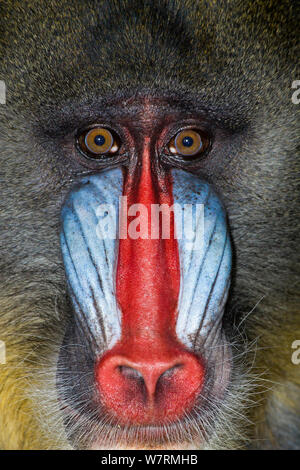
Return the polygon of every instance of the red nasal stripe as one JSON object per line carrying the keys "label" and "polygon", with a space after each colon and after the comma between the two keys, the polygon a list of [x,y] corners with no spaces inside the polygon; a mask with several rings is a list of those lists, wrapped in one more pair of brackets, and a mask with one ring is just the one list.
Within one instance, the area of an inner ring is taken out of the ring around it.
{"label": "red nasal stripe", "polygon": [[[131,239],[129,233],[126,239],[120,239],[116,283],[116,293],[122,316],[122,337],[135,352],[136,358],[140,350],[144,357],[148,350],[151,356],[155,355],[155,350],[162,353],[171,339],[175,340],[176,311],[179,293],[180,281],[180,271],[177,239],[174,239],[174,217],[172,211],[170,222],[170,239],[151,239],[151,204],[162,204],[173,205],[172,185],[170,175],[159,178],[156,172],[151,171],[150,153],[147,147],[143,153],[142,169],[137,169],[142,174],[125,177],[124,196],[127,196],[127,207],[137,203],[143,204],[147,209],[148,216],[147,218],[149,239]],[[128,226],[132,220],[136,217],[128,217]]]}
{"label": "red nasal stripe", "polygon": [[[125,178],[123,195],[127,197],[127,206],[129,211],[132,204],[141,203],[147,209],[144,222],[148,225],[148,239],[133,239],[130,234],[119,241],[119,252],[116,279],[116,296],[122,314],[121,337],[115,346],[104,354],[97,365],[96,374],[102,402],[107,410],[117,416],[118,422],[155,425],[176,420],[191,408],[203,383],[204,369],[199,359],[179,342],[176,336],[177,307],[180,284],[180,267],[177,241],[174,237],[174,216],[171,211],[170,224],[170,238],[151,239],[151,204],[161,204],[174,205],[170,175],[158,176],[156,171],[151,171],[150,151],[146,148],[143,153],[141,166],[137,166],[133,175],[128,174]],[[129,216],[127,221],[129,225],[132,220]]]}

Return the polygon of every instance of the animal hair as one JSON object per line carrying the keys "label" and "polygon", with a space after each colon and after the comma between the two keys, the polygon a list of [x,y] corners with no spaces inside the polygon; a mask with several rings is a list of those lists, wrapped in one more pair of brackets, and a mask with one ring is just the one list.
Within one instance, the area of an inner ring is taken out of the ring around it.
{"label": "animal hair", "polygon": [[[0,448],[5,449],[62,449],[89,445],[90,432],[103,430],[108,448],[125,436],[134,448],[140,436],[138,428],[110,428],[108,416],[99,422],[87,415],[69,423],[69,433],[76,436],[74,443],[69,440],[56,391],[57,356],[68,322],[72,316],[59,244],[60,212],[62,203],[72,184],[86,172],[75,160],[74,135],[76,130],[95,121],[99,110],[121,99],[133,101],[139,97],[169,97],[170,101],[181,103],[183,111],[200,110],[214,127],[216,136],[208,159],[192,171],[215,187],[226,207],[233,246],[232,283],[223,324],[232,352],[233,372],[223,401],[208,403],[206,414],[198,410],[189,427],[184,424],[166,425],[165,440],[173,444],[178,436],[190,446],[196,445],[200,435],[203,449],[263,448],[300,449],[300,368],[291,361],[292,342],[300,338],[299,303],[299,154],[298,107],[291,102],[291,82],[299,77],[298,58],[298,18],[293,2],[286,0],[243,1],[139,0],[68,1],[4,0],[0,6],[0,79],[6,81],[7,105],[0,105],[0,137],[1,181],[0,338],[6,344],[6,364],[0,364]],[[161,446],[152,429],[146,429],[147,437],[154,449]]]}

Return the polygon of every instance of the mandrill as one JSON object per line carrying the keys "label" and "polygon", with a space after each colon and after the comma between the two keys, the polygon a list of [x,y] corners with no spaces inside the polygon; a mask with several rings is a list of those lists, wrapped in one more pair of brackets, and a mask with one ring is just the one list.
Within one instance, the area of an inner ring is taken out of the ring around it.
{"label": "mandrill", "polygon": [[292,83],[300,77],[297,56],[298,20],[294,3],[287,1],[118,0],[56,1],[3,0],[0,7],[0,80],[5,83],[6,99],[0,106],[1,203],[0,336],[3,357],[0,366],[0,449],[300,449],[300,359],[299,274],[299,179],[299,129]]}

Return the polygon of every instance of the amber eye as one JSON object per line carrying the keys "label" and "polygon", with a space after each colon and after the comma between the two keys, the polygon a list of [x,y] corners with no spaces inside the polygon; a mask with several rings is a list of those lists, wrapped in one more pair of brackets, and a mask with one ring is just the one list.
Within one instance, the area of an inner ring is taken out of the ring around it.
{"label": "amber eye", "polygon": [[168,146],[171,153],[173,154],[182,156],[188,158],[197,156],[202,153],[206,150],[209,144],[209,137],[205,134],[195,130],[187,129],[180,132],[170,141]]}
{"label": "amber eye", "polygon": [[119,148],[118,139],[114,136],[112,132],[105,128],[97,127],[84,132],[78,137],[78,145],[80,150],[86,155],[93,158],[97,158],[115,153]]}

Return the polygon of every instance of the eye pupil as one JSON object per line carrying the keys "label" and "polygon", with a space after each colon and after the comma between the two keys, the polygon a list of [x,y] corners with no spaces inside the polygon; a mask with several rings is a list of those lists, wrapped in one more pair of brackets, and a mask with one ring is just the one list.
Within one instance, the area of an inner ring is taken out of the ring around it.
{"label": "eye pupil", "polygon": [[112,155],[116,153],[119,149],[118,137],[113,134],[107,129],[99,126],[86,131],[81,133],[77,139],[77,144],[82,153],[90,158],[101,158],[107,155]]}
{"label": "eye pupil", "polygon": [[194,139],[193,138],[189,136],[185,136],[182,140],[182,145],[185,147],[191,147],[193,145],[194,141]]}
{"label": "eye pupil", "polygon": [[191,159],[196,158],[206,150],[210,141],[204,132],[193,129],[186,129],[177,133],[169,143],[169,148],[170,152],[176,155]]}
{"label": "eye pupil", "polygon": [[102,146],[104,145],[106,140],[104,136],[100,134],[99,134],[95,136],[94,141],[97,146]]}

